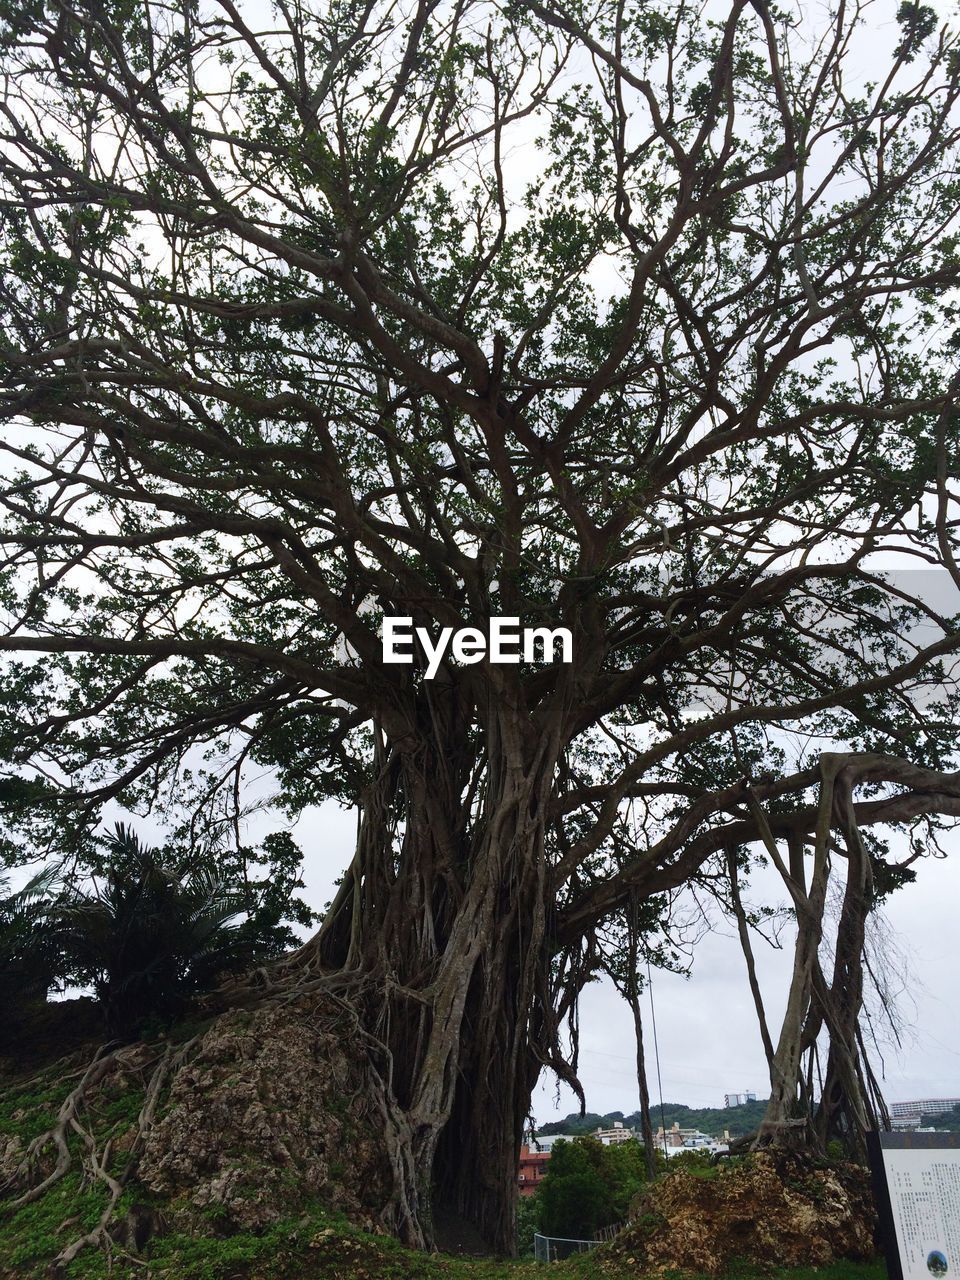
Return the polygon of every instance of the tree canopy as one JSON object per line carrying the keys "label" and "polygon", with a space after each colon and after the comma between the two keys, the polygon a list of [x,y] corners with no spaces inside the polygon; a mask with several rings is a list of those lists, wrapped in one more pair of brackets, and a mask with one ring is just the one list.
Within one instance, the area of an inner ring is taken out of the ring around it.
{"label": "tree canopy", "polygon": [[[803,1093],[801,1027],[837,1026],[826,1124],[865,1120],[855,1025],[862,992],[853,970],[876,875],[904,870],[861,830],[960,813],[950,664],[960,641],[954,607],[931,600],[909,566],[936,566],[957,585],[956,317],[960,63],[956,36],[924,6],[904,4],[866,79],[857,60],[867,21],[860,7],[804,18],[756,0],[721,7],[423,0],[258,6],[35,0],[0,7],[4,475],[4,761],[25,783],[6,807],[12,841],[82,840],[108,801],[238,823],[255,771],[271,770],[288,814],[330,795],[361,806],[358,848],[318,937],[279,976],[326,974],[356,1005],[388,1116],[398,1190],[387,1215],[411,1242],[430,1240],[430,1179],[495,1242],[512,1249],[512,1169],[533,1083],[544,1064],[576,1083],[559,1031],[600,962],[603,928],[698,876],[745,919],[736,879],[752,844],[780,868],[803,934],[783,1036],[767,1033],[773,1126],[786,1124]],[[573,663],[442,664],[438,674],[383,663],[379,629],[393,615],[428,628],[486,626],[498,615],[572,631]],[[825,979],[817,957],[831,863],[846,857],[848,894],[835,974]]]}

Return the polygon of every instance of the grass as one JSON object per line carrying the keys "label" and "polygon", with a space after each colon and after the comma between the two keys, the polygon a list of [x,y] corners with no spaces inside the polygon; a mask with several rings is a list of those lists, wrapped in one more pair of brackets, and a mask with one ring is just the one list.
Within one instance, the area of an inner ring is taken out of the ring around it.
{"label": "grass", "polygon": [[24,1146],[52,1126],[66,1091],[62,1082],[54,1082],[48,1085],[38,1083],[17,1089],[5,1090],[0,1105],[0,1136],[19,1136]]}
{"label": "grass", "polygon": [[[642,1273],[629,1259],[611,1258],[606,1250],[543,1266],[527,1258],[515,1261],[429,1256],[406,1249],[390,1237],[361,1232],[344,1218],[317,1205],[299,1216],[281,1221],[261,1233],[218,1234],[218,1225],[211,1215],[208,1235],[194,1235],[170,1229],[156,1236],[146,1245],[142,1262],[129,1259],[117,1248],[109,1260],[102,1250],[87,1248],[67,1268],[65,1280],[636,1280]],[[40,1280],[48,1275],[51,1262],[64,1247],[94,1226],[107,1202],[107,1188],[82,1182],[78,1162],[66,1177],[38,1201],[12,1214],[0,1204],[0,1280]],[[70,1084],[53,1072],[20,1086],[7,1086],[0,1104],[0,1139],[16,1134],[24,1145],[51,1124]],[[92,1129],[101,1148],[107,1136],[117,1138],[134,1124],[144,1097],[141,1088],[131,1080],[103,1088],[82,1118]],[[819,1269],[746,1268],[729,1272],[727,1280],[885,1280],[883,1264],[845,1264]],[[120,1216],[137,1201],[144,1202],[144,1188],[131,1187],[124,1194]],[[123,1152],[116,1151],[110,1166],[122,1164]],[[80,1142],[74,1135],[70,1143],[78,1156]]]}
{"label": "grass", "polygon": [[[404,1248],[393,1238],[361,1232],[341,1217],[318,1210],[294,1220],[279,1222],[260,1235],[241,1233],[222,1238],[170,1233],[156,1237],[144,1250],[145,1267],[116,1253],[111,1261],[99,1250],[87,1249],[67,1269],[67,1280],[200,1280],[536,1280],[638,1280],[638,1267],[602,1254],[588,1254],[547,1267],[529,1260],[502,1260],[428,1256]],[[95,1223],[103,1199],[98,1191],[83,1190],[73,1173],[43,1199],[0,1224],[0,1277],[5,1280],[47,1277],[50,1262],[65,1243]],[[728,1273],[728,1280],[884,1280],[883,1264],[844,1263],[820,1269],[765,1270],[746,1268]],[[66,1232],[57,1230],[67,1217],[76,1219]]]}
{"label": "grass", "polygon": [[[49,1262],[69,1240],[89,1230],[96,1224],[105,1202],[100,1189],[83,1189],[79,1172],[70,1172],[44,1196],[0,1221],[0,1277],[45,1275]],[[66,1219],[72,1220],[71,1235],[57,1234]]]}

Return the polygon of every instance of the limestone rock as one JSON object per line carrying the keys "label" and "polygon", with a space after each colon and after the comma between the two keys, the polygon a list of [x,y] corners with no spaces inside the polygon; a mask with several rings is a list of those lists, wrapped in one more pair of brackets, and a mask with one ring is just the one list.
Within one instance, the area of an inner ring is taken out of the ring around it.
{"label": "limestone rock", "polygon": [[712,1176],[700,1176],[688,1170],[674,1171],[642,1193],[633,1206],[634,1221],[612,1244],[611,1251],[646,1271],[682,1270],[717,1276],[736,1260],[769,1267],[822,1266],[842,1259],[867,1260],[874,1256],[876,1219],[866,1171],[852,1164],[828,1166],[795,1156],[779,1157],[760,1152],[741,1163],[719,1168]]}
{"label": "limestone rock", "polygon": [[389,1175],[375,1120],[365,1093],[360,1056],[315,1005],[303,1004],[223,1014],[204,1035],[196,1050],[175,1076],[160,1120],[149,1134],[137,1180],[166,1201],[166,1217],[180,1226],[227,1233],[238,1230],[256,1230],[318,1202],[369,1224],[389,1195]]}

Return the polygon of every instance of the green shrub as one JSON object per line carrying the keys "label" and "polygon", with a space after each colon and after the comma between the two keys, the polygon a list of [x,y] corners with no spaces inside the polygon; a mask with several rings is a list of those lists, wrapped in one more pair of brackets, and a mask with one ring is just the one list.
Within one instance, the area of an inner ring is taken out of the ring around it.
{"label": "green shrub", "polygon": [[539,1226],[540,1205],[539,1189],[531,1196],[520,1196],[517,1208],[517,1224],[516,1229],[518,1254],[522,1257],[533,1256],[534,1249],[533,1242],[533,1237]]}
{"label": "green shrub", "polygon": [[555,1145],[538,1193],[540,1230],[545,1234],[571,1238],[591,1239],[600,1228],[625,1221],[632,1200],[645,1184],[646,1174],[642,1143],[632,1139],[621,1144],[606,1146],[593,1137],[582,1137],[569,1142],[559,1141]]}

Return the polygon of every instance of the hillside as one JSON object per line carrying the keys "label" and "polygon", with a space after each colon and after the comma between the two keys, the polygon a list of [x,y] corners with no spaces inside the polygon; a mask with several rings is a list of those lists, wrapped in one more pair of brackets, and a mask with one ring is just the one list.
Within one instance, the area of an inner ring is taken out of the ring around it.
{"label": "hillside", "polygon": [[942,1131],[956,1132],[960,1131],[960,1105],[953,1108],[949,1113],[939,1113],[923,1114],[920,1119],[920,1127],[932,1127]]}
{"label": "hillside", "polygon": [[[653,1109],[653,1123],[656,1128],[662,1123],[669,1129],[676,1123],[682,1128],[697,1129],[713,1137],[722,1138],[725,1130],[734,1138],[753,1132],[758,1128],[766,1109],[766,1099],[761,1099],[743,1106],[718,1108],[694,1108],[678,1103],[665,1103],[662,1108],[657,1104]],[[640,1129],[640,1111],[627,1114],[618,1111],[602,1114],[587,1112],[583,1115],[571,1113],[565,1119],[544,1124],[537,1129],[538,1134],[545,1136],[560,1134],[582,1135],[591,1133],[599,1127],[610,1128],[616,1120],[628,1127]]]}

